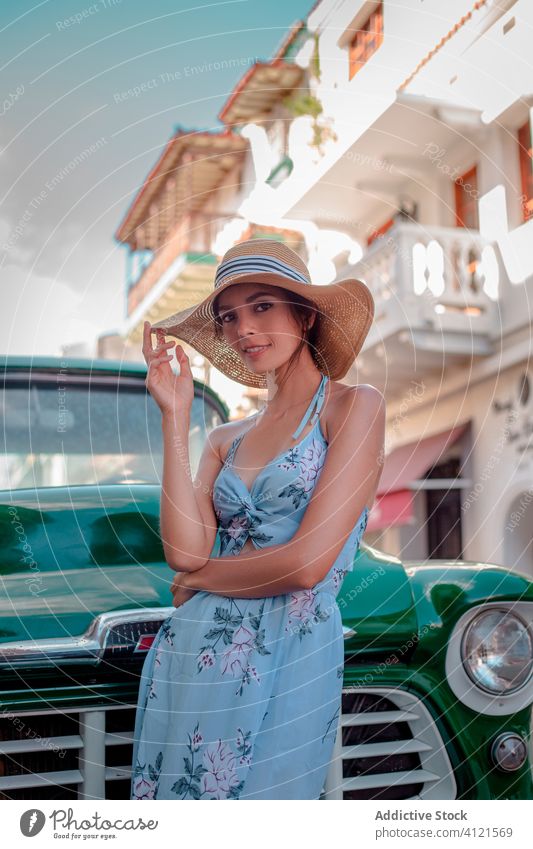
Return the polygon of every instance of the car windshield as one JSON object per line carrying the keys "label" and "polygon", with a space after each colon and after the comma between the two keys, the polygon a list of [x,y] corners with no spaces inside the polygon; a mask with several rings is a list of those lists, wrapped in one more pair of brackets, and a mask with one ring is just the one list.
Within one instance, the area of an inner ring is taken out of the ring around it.
{"label": "car windshield", "polygon": [[[107,377],[107,380],[63,381],[55,375],[48,383],[29,379],[4,384],[0,391],[2,418],[2,456],[0,460],[0,489],[92,484],[137,483],[160,484],[162,471],[162,435],[160,410],[140,380],[121,380],[119,389],[116,378]],[[214,401],[207,395],[195,395],[192,407],[189,446],[191,469],[194,476],[209,431],[223,421]]]}

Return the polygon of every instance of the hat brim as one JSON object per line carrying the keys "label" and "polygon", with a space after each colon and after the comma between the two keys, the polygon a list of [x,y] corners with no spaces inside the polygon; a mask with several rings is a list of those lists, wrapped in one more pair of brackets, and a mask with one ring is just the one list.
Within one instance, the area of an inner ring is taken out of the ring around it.
{"label": "hat brim", "polygon": [[199,303],[176,313],[152,325],[152,330],[161,329],[167,334],[186,342],[205,357],[220,371],[243,385],[263,388],[267,386],[266,375],[256,373],[248,369],[240,353],[215,333],[215,316],[212,306],[214,299],[229,286],[246,282],[263,283],[282,287],[307,299],[314,305],[319,314],[319,336],[314,354],[321,370],[332,379],[340,379],[345,375],[359,352],[370,329],[374,317],[375,307],[373,296],[365,282],[355,278],[348,278],[326,285],[317,285],[299,282],[273,272],[247,272],[229,276],[218,287]]}

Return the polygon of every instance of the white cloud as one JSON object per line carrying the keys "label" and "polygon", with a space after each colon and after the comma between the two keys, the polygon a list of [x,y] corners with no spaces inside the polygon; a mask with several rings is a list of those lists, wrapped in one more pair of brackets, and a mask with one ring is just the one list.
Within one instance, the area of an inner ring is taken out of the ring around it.
{"label": "white cloud", "polygon": [[61,355],[61,345],[77,342],[93,340],[101,328],[87,317],[87,302],[63,282],[49,277],[36,276],[16,265],[4,265],[0,272],[0,280],[2,288],[2,308],[0,312],[0,353],[4,355]]}

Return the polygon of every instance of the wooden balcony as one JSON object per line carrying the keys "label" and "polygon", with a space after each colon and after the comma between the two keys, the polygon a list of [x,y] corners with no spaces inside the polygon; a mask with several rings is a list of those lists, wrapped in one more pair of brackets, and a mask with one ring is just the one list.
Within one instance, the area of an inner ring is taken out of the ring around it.
{"label": "wooden balcony", "polygon": [[129,282],[127,297],[127,309],[128,315],[132,314],[161,280],[181,258],[200,265],[212,265],[216,263],[216,257],[212,254],[213,244],[217,235],[225,224],[234,216],[203,213],[192,213],[182,217],[161,246],[153,255],[149,264],[145,267],[137,280]]}

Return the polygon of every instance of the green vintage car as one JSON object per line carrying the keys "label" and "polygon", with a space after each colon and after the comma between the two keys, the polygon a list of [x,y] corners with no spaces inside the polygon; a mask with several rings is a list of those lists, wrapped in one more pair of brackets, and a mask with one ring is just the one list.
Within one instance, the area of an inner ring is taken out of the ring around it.
{"label": "green vintage car", "polygon": [[[3,450],[0,507],[2,597],[0,609],[0,654],[2,701],[0,716],[0,799],[128,799],[135,708],[142,662],[157,630],[173,609],[169,586],[173,576],[165,562],[159,534],[159,484],[162,465],[161,414],[145,387],[145,365],[95,360],[12,357],[2,361]],[[403,562],[363,543],[338,595],[345,636],[345,676],[336,747],[321,799],[533,799],[531,712],[533,697],[533,584],[523,575],[489,564],[448,561]],[[208,387],[196,381],[190,433],[191,461],[195,471],[208,432],[229,417],[227,407]]]}

